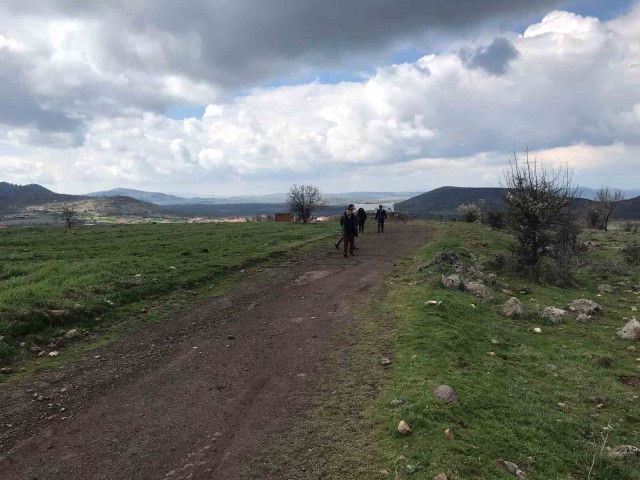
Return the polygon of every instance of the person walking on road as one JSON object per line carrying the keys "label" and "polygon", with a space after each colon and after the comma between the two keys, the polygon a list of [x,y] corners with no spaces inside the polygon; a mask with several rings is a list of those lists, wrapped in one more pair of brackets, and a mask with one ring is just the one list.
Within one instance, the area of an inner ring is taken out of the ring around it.
{"label": "person walking on road", "polygon": [[348,208],[340,221],[343,230],[344,250],[343,256],[346,258],[348,254],[352,256],[354,255],[354,240],[358,235],[358,224],[352,208]]}
{"label": "person walking on road", "polygon": [[384,233],[384,224],[387,217],[387,213],[382,206],[383,205],[379,205],[379,209],[377,210],[376,211],[375,218],[377,222],[377,233]]}
{"label": "person walking on road", "polygon": [[364,208],[360,207],[357,212],[358,228],[358,232],[360,233],[364,233],[364,227],[367,216],[366,212]]}
{"label": "person walking on road", "polygon": [[[341,233],[334,245],[336,249],[340,249],[340,244],[343,242],[344,238],[344,230],[345,229],[341,228]],[[352,221],[355,222],[356,226],[356,233],[358,229],[358,221],[354,213],[352,216]],[[354,204],[349,204],[347,208],[347,210],[351,210],[353,214]],[[343,224],[343,220],[346,215],[346,210],[340,221],[340,225],[342,226]],[[360,249],[354,245],[354,250],[358,250]]]}

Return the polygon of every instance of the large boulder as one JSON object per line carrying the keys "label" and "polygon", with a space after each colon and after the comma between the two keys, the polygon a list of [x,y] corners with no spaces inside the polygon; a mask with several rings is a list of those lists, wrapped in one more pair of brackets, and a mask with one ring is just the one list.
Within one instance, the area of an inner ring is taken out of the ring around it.
{"label": "large boulder", "polygon": [[546,319],[551,321],[556,324],[562,323],[564,319],[567,314],[567,311],[554,307],[545,307],[542,311],[542,317]]}
{"label": "large boulder", "polygon": [[524,304],[520,300],[515,297],[511,297],[501,308],[500,313],[504,316],[513,319],[523,319],[526,315],[526,309]]}
{"label": "large boulder", "polygon": [[459,276],[454,274],[455,275],[442,275],[441,280],[443,286],[449,289],[458,290],[462,288],[462,282]]}
{"label": "large boulder", "polygon": [[567,308],[571,311],[579,314],[594,315],[601,315],[604,311],[602,306],[597,303],[587,299],[579,299],[568,303]]}
{"label": "large boulder", "polygon": [[466,282],[463,287],[470,293],[475,296],[483,299],[484,300],[489,301],[493,299],[491,292],[485,285],[479,282],[474,281],[470,282]]}
{"label": "large boulder", "polygon": [[441,385],[436,388],[432,391],[437,400],[443,400],[454,404],[458,404],[458,399],[456,394],[452,387],[448,385]]}
{"label": "large boulder", "polygon": [[640,322],[637,321],[635,317],[634,317],[621,329],[616,333],[620,338],[630,340],[640,340]]}

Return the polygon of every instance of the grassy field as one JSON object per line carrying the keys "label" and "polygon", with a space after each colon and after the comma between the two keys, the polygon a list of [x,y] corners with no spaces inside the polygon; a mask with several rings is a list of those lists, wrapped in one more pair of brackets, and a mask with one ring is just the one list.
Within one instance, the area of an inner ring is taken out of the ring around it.
{"label": "grassy field", "polygon": [[[495,300],[488,304],[461,291],[445,290],[440,284],[440,275],[450,270],[441,265],[422,272],[410,271],[406,283],[394,290],[388,302],[401,318],[392,375],[377,403],[366,412],[378,427],[383,467],[391,471],[399,465],[398,478],[429,478],[443,472],[451,479],[515,478],[495,464],[500,458],[517,464],[532,479],[640,479],[640,459],[615,460],[600,452],[606,437],[606,446],[640,445],[640,402],[638,398],[638,352],[629,351],[630,342],[619,339],[615,334],[633,314],[632,307],[640,306],[640,297],[630,288],[640,282],[640,269],[625,266],[618,253],[622,244],[638,240],[638,236],[615,233],[586,235],[604,244],[602,249],[584,256],[577,274],[578,287],[573,289],[546,287],[511,278],[502,278],[531,311],[532,298],[544,306],[564,308],[569,301],[580,298],[592,299],[603,305],[605,314],[589,323],[576,323],[572,314],[562,325],[553,325],[530,313],[528,320],[509,320],[498,315],[498,306],[511,296],[494,289]],[[437,240],[422,251],[414,266],[424,263],[438,251],[457,251],[466,263],[481,263],[507,246],[509,237],[481,225],[457,224],[437,224]],[[460,400],[454,407],[435,400],[432,390],[440,384],[452,385]],[[400,419],[409,423],[415,434],[404,438],[395,431]],[[598,294],[597,286],[603,282],[615,286],[615,293]],[[403,399],[404,405],[396,410],[388,406],[392,399]],[[425,306],[427,300],[443,301],[439,306]],[[445,438],[444,429],[451,429],[456,439]],[[543,329],[541,334],[534,333],[535,326]],[[635,379],[635,387],[629,385],[629,378]]]}
{"label": "grassy field", "polygon": [[266,223],[240,224],[168,224],[86,227],[68,231],[61,228],[13,228],[0,231],[0,337],[0,363],[6,364],[28,355],[28,349],[18,347],[24,341],[27,347],[35,345],[44,346],[73,327],[94,328],[98,316],[104,324],[140,310],[148,300],[163,298],[173,292],[205,287],[213,289],[232,278],[243,269],[277,255],[284,255],[333,234],[337,227],[331,224],[301,225]]}

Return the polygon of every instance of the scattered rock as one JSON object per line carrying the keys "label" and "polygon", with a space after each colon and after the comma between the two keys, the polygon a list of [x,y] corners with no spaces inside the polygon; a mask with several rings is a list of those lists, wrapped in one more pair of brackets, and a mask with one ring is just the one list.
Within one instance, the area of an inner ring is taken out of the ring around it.
{"label": "scattered rock", "polygon": [[444,430],[444,435],[447,439],[451,440],[455,440],[455,436],[453,432],[449,429],[448,428]]}
{"label": "scattered rock", "polygon": [[229,335],[227,336],[228,340],[234,340],[235,338],[235,336],[233,335]]}
{"label": "scattered rock", "polygon": [[34,353],[38,353],[42,351],[42,348],[41,348],[37,346],[32,346],[31,348],[30,346],[30,351]]}
{"label": "scattered rock", "polygon": [[511,297],[501,308],[500,313],[504,316],[508,318],[515,319],[523,319],[526,315],[526,309],[524,304],[520,300],[515,297]]}
{"label": "scattered rock", "polygon": [[404,401],[400,399],[395,399],[391,401],[390,404],[393,407],[399,407],[403,405],[404,403]]}
{"label": "scattered rock", "polygon": [[576,321],[580,323],[586,323],[591,321],[592,320],[592,316],[585,314],[580,314],[576,317]]}
{"label": "scattered rock", "polygon": [[486,285],[491,286],[497,286],[499,282],[496,274],[488,274],[483,276],[483,280]]}
{"label": "scattered rock", "polygon": [[425,305],[428,306],[438,306],[442,304],[442,301],[428,300],[430,301],[425,302]]}
{"label": "scattered rock", "polygon": [[22,348],[26,348],[28,346],[26,342],[21,342],[19,346]]}
{"label": "scattered rock", "polygon": [[627,351],[634,352],[637,350],[637,347],[633,345],[626,347],[626,349]]}
{"label": "scattered rock", "polygon": [[563,323],[564,317],[567,315],[567,311],[554,307],[545,307],[542,312],[543,318],[550,320],[555,324]]}
{"label": "scattered rock", "polygon": [[533,328],[533,332],[538,334],[542,333],[542,329],[538,327],[534,327],[536,328]]}
{"label": "scattered rock", "polygon": [[479,282],[467,282],[464,284],[464,288],[473,295],[484,300],[489,301],[493,299],[491,292],[486,286]]}
{"label": "scattered rock", "polygon": [[569,408],[568,404],[561,402],[560,403],[559,401],[558,406],[561,410],[567,410]]}
{"label": "scattered rock", "polygon": [[397,429],[399,433],[405,436],[413,435],[412,434],[413,432],[410,426],[403,420],[401,421],[400,421]]}
{"label": "scattered rock", "polygon": [[456,394],[452,387],[448,385],[441,385],[433,390],[433,395],[439,400],[444,400],[450,403],[456,404],[458,403],[458,399]]}
{"label": "scattered rock", "polygon": [[433,262],[438,263],[445,263],[454,264],[459,262],[459,256],[454,252],[437,252],[434,256]]}
{"label": "scattered rock", "polygon": [[78,337],[80,334],[79,330],[76,328],[70,330],[63,336],[68,339],[69,339]]}
{"label": "scattered rock", "polygon": [[518,478],[526,478],[525,472],[520,469],[517,465],[511,462],[503,460],[498,460],[497,465]]}
{"label": "scattered rock", "polygon": [[616,333],[620,338],[628,340],[640,340],[640,322],[637,321],[635,317],[634,317],[621,329]]}
{"label": "scattered rock", "polygon": [[59,352],[57,351],[53,351],[49,352],[48,356],[53,357],[57,357],[59,354]]}
{"label": "scattered rock", "polygon": [[549,364],[545,364],[545,369],[552,370],[556,370],[557,368],[557,366],[553,364],[547,363]]}
{"label": "scattered rock", "polygon": [[602,306],[597,303],[587,299],[579,299],[568,303],[567,307],[570,311],[575,312],[580,314],[595,315],[599,315],[603,314],[604,310]]}
{"label": "scattered rock", "polygon": [[459,276],[454,274],[455,275],[442,275],[441,280],[443,286],[450,289],[457,290],[462,289],[462,282]]}
{"label": "scattered rock", "polygon": [[615,291],[614,287],[610,285],[606,284],[602,284],[597,287],[598,292],[603,293],[614,293]]}
{"label": "scattered rock", "polygon": [[383,366],[387,366],[392,364],[392,361],[388,358],[384,357],[383,359],[382,357],[381,363]]}
{"label": "scattered rock", "polygon": [[68,315],[70,311],[66,310],[50,310],[49,312],[48,310],[48,315],[52,317],[60,319]]}
{"label": "scattered rock", "polygon": [[602,405],[607,404],[610,402],[610,398],[605,396],[593,396],[588,398],[588,401],[594,404],[598,405]]}
{"label": "scattered rock", "polygon": [[500,343],[501,342],[497,339],[491,339],[491,343],[494,345],[499,345]]}
{"label": "scattered rock", "polygon": [[1,368],[0,369],[0,374],[8,375],[12,373],[14,373],[13,372],[12,368],[8,367],[3,367]]}
{"label": "scattered rock", "polygon": [[434,480],[448,480],[447,474],[441,473],[434,477]]}
{"label": "scattered rock", "polygon": [[640,456],[640,448],[630,445],[622,445],[612,448],[608,449],[608,455],[612,458],[620,458],[632,456]]}

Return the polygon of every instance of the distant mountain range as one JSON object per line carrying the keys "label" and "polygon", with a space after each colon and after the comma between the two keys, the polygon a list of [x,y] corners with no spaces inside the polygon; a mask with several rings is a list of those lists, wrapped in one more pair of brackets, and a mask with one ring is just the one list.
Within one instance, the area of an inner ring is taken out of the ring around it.
{"label": "distant mountain range", "polygon": [[[396,211],[408,213],[418,218],[450,217],[457,216],[457,208],[460,204],[474,202],[484,198],[487,202],[487,211],[498,211],[503,209],[504,205],[503,197],[506,189],[502,188],[478,188],[445,186],[395,204]],[[613,219],[640,219],[640,196],[621,201],[614,212]],[[578,211],[586,211],[592,200],[585,198],[577,198],[575,204]]]}
{"label": "distant mountain range", "polygon": [[[577,195],[581,198],[589,199],[590,200],[594,200],[599,189],[585,188],[581,188]],[[631,189],[627,190],[614,188],[610,190],[619,191],[623,194],[625,199],[631,199],[640,196],[640,189]]]}
{"label": "distant mountain range", "polygon": [[[207,205],[253,204],[286,204],[287,193],[279,193],[260,195],[225,197],[184,197],[156,192],[150,192],[132,189],[117,188],[106,191],[93,192],[85,195],[92,197],[101,197],[122,195],[158,205],[192,205],[196,204]],[[349,203],[390,202],[397,202],[405,200],[423,192],[353,192],[349,193],[327,194],[323,195],[329,205],[345,205]]]}

